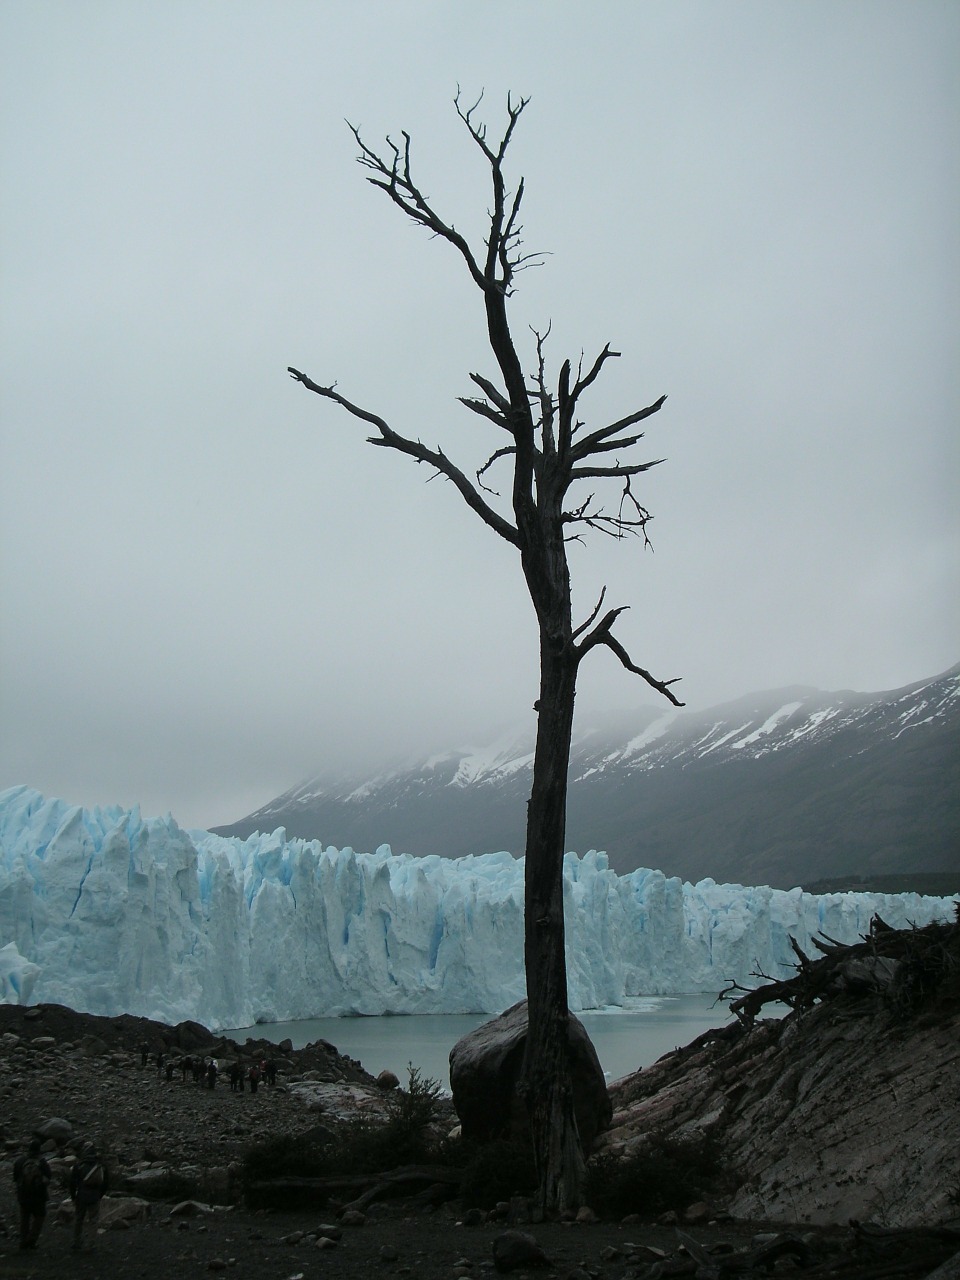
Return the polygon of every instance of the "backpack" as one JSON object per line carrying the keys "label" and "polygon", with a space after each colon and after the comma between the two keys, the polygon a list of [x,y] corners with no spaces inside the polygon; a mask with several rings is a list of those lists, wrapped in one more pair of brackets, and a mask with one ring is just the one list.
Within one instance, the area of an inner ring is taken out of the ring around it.
{"label": "backpack", "polygon": [[40,1159],[32,1156],[27,1158],[21,1167],[19,1185],[21,1194],[24,1199],[32,1201],[43,1197],[45,1191],[46,1183]]}
{"label": "backpack", "polygon": [[102,1163],[96,1162],[91,1167],[82,1179],[82,1185],[92,1190],[98,1189],[103,1186],[104,1180],[104,1169]]}

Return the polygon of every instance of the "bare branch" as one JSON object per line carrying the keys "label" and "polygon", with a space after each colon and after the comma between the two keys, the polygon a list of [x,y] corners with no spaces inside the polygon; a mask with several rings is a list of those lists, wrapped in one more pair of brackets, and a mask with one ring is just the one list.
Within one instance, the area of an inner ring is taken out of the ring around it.
{"label": "bare branch", "polygon": [[504,414],[508,414],[511,410],[510,400],[491,382],[477,373],[471,373],[470,378],[481,389],[491,402],[497,406]]}
{"label": "bare branch", "polygon": [[554,403],[546,385],[544,347],[552,326],[548,325],[546,332],[542,334],[530,327],[535,338],[538,364],[537,372],[533,375],[534,387],[533,397],[539,401],[540,411],[540,425],[542,448],[544,455],[555,453],[554,424]]}
{"label": "bare branch", "polygon": [[500,410],[483,400],[469,397],[458,397],[459,402],[473,412],[490,420],[506,430],[510,430],[510,425],[505,416]]}
{"label": "bare branch", "polygon": [[519,531],[485,502],[476,488],[463,473],[442,451],[431,449],[418,440],[412,440],[394,431],[383,418],[351,402],[335,390],[335,384],[325,387],[315,382],[306,375],[292,367],[287,367],[291,377],[313,392],[338,404],[353,416],[376,427],[380,435],[367,438],[369,443],[401,452],[421,463],[427,463],[453,483],[467,504],[488,526],[513,545],[519,545]]}
{"label": "bare branch", "polygon": [[598,430],[578,440],[571,450],[572,461],[576,462],[596,451],[598,445],[620,432],[632,426],[659,411],[667,398],[665,394],[651,405],[630,414],[616,422]]}
{"label": "bare branch", "polygon": [[599,599],[592,612],[585,622],[573,631],[571,637],[574,641],[581,634],[590,627],[598,615],[603,603],[606,592],[606,586],[603,586]]}
{"label": "bare branch", "polygon": [[506,446],[494,452],[476,473],[476,479],[479,487],[483,489],[487,492],[499,497],[500,495],[498,491],[494,490],[483,484],[481,478],[490,467],[499,459],[506,456],[515,454],[516,450],[515,446]]}
{"label": "bare branch", "polygon": [[348,125],[360,149],[358,163],[375,174],[366,180],[385,192],[408,218],[424,226],[435,235],[450,242],[462,256],[476,284],[481,288],[485,287],[485,277],[466,240],[452,225],[443,221],[431,206],[427,198],[413,180],[410,157],[411,138],[405,131],[403,153],[388,135],[385,141],[392,154],[390,162],[383,158],[363,141],[358,128],[347,121]]}
{"label": "bare branch", "polygon": [[665,681],[658,680],[648,671],[635,664],[624,647],[611,633],[612,625],[620,614],[626,610],[625,605],[608,612],[575,648],[578,662],[593,648],[599,645],[606,645],[618,657],[625,669],[640,676],[653,688],[664,696],[675,706],[681,707],[685,704],[676,698],[669,686],[678,682],[678,678]]}
{"label": "bare branch", "polygon": [[657,459],[649,462],[630,464],[620,464],[608,467],[582,467],[572,468],[569,473],[571,481],[589,478],[627,477],[643,473],[662,463],[665,459]]}

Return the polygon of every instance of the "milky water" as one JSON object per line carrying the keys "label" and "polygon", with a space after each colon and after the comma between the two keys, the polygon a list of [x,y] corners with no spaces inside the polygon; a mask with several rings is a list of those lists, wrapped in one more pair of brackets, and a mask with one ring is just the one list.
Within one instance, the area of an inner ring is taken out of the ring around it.
{"label": "milky water", "polygon": [[[295,1049],[322,1038],[335,1046],[341,1053],[360,1061],[373,1075],[390,1068],[405,1084],[409,1064],[449,1088],[448,1054],[458,1039],[490,1018],[489,1014],[326,1018],[257,1025],[225,1031],[225,1035],[242,1043],[247,1037],[265,1038],[277,1043],[289,1037]],[[723,1026],[731,1016],[727,1005],[718,1003],[715,993],[672,996],[640,997],[629,1000],[623,1008],[585,1012],[578,1015],[592,1039],[608,1082],[654,1062],[666,1052],[685,1045],[707,1029]]]}

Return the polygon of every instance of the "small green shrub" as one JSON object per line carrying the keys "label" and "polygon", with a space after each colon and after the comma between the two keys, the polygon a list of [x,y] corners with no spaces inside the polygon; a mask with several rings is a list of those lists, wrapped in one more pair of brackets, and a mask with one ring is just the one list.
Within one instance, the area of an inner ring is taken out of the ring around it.
{"label": "small green shrub", "polygon": [[502,1139],[464,1146],[460,1162],[465,1167],[460,1191],[465,1208],[491,1209],[500,1201],[509,1200],[513,1195],[531,1195],[536,1187],[536,1174],[531,1144]]}
{"label": "small green shrub", "polygon": [[642,1151],[630,1156],[600,1156],[588,1165],[585,1201],[602,1216],[621,1217],[629,1213],[661,1213],[671,1209],[681,1211],[691,1203],[707,1195],[721,1168],[716,1143],[708,1137],[675,1139],[659,1133],[650,1138]]}
{"label": "small green shrub", "polygon": [[323,1128],[315,1128],[295,1137],[276,1137],[246,1147],[243,1158],[243,1176],[246,1183],[285,1177],[316,1177],[326,1175],[330,1170],[330,1152],[334,1138],[330,1131]]}

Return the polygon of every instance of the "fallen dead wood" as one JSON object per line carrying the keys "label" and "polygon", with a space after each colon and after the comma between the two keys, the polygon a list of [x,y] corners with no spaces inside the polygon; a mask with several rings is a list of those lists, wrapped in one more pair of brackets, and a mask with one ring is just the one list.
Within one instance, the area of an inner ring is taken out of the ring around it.
{"label": "fallen dead wood", "polygon": [[949,923],[934,923],[921,928],[894,930],[875,914],[867,935],[862,935],[859,943],[844,945],[822,933],[812,941],[821,956],[815,959],[805,953],[792,935],[789,940],[797,960],[795,977],[777,981],[760,972],[752,975],[763,980],[763,985],[750,989],[732,981],[720,994],[743,1025],[750,1027],[764,1006],[776,1002],[801,1011],[822,1000],[846,994],[854,996],[881,995],[898,1016],[908,1016],[946,988],[947,998],[960,1000],[960,903],[957,904],[957,919]]}
{"label": "fallen dead wood", "polygon": [[450,1188],[450,1199],[459,1192],[462,1170],[447,1166],[417,1165],[372,1174],[312,1176],[282,1176],[252,1180],[245,1185],[245,1198],[249,1207],[266,1207],[281,1204],[323,1206],[334,1200],[342,1202],[341,1211],[364,1208],[375,1200],[413,1195],[435,1187]]}

